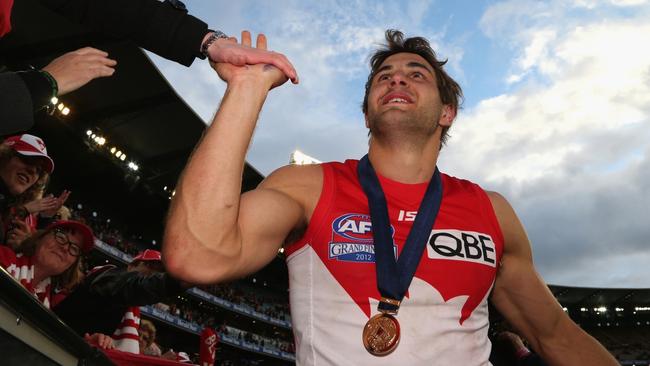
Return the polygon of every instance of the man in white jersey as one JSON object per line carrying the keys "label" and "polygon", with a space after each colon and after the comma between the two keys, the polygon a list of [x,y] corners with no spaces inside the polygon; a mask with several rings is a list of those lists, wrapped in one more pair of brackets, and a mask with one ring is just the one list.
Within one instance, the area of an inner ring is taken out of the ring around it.
{"label": "man in white jersey", "polygon": [[[190,283],[211,283],[227,281],[255,272],[272,260],[283,243],[287,246],[294,328],[298,364],[420,365],[487,365],[490,345],[487,339],[487,296],[549,365],[616,365],[616,361],[603,347],[568,318],[533,267],[529,239],[509,203],[498,193],[484,191],[473,183],[438,173],[436,162],[447,131],[456,116],[460,88],[445,72],[425,39],[417,37],[404,39],[400,31],[387,31],[387,45],[373,56],[364,105],[365,122],[371,133],[368,155],[359,161],[302,166],[285,166],[272,173],[254,190],[240,195],[245,156],[259,113],[269,90],[286,82],[286,77],[274,67],[261,65],[242,67],[220,63],[213,66],[228,86],[216,116],[190,160],[180,180],[170,210],[163,247],[163,257],[169,272]],[[266,37],[258,35],[257,48],[266,49]],[[242,43],[250,46],[251,34],[243,33]]]}

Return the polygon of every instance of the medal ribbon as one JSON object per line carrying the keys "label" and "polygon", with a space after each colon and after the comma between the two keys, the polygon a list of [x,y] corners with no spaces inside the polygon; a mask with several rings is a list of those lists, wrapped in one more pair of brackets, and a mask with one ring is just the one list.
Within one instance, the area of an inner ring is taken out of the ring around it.
{"label": "medal ribbon", "polygon": [[[378,178],[366,154],[359,162],[357,169],[360,183],[368,199],[374,243],[377,284],[381,297],[401,301],[410,285],[433,227],[442,199],[442,183],[439,171],[436,166],[434,174],[428,186],[407,239],[397,261],[395,257],[388,213],[387,201]],[[399,308],[399,303],[381,301],[377,307],[380,312],[396,313]]]}

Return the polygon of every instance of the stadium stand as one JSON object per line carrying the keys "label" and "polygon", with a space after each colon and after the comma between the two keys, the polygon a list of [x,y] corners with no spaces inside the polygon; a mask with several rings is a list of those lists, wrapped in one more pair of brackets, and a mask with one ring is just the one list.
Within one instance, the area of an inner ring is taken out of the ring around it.
{"label": "stadium stand", "polygon": [[[251,279],[245,279],[239,282],[223,285],[206,286],[188,290],[184,296],[179,296],[174,303],[161,303],[141,308],[141,314],[154,321],[159,331],[158,340],[164,350],[172,349],[185,351],[194,356],[198,351],[198,341],[188,342],[179,342],[185,332],[197,336],[206,325],[215,328],[220,337],[222,345],[234,347],[268,357],[273,357],[290,362],[294,360],[290,318],[288,311],[286,289],[284,298],[279,294],[266,288],[266,280],[260,280],[262,285],[256,286]],[[112,225],[119,225],[119,219],[107,220],[84,204],[75,204],[74,207],[82,207],[82,210],[71,210],[74,218],[89,223],[97,233],[96,249],[88,259],[89,267],[110,263],[124,267],[133,257],[119,248],[126,248],[135,254],[148,246],[138,238],[127,239]],[[223,359],[226,353],[233,359],[233,350],[222,353],[220,348],[216,359]],[[111,246],[103,239],[111,239]]]}

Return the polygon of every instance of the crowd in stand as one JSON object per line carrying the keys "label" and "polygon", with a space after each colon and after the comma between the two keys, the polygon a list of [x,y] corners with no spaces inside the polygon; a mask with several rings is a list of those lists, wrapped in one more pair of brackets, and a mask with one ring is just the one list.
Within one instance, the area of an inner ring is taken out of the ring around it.
{"label": "crowd in stand", "polygon": [[595,337],[620,361],[632,360],[650,360],[650,328],[639,326],[635,327],[629,326],[623,327],[591,328],[587,331]]}
{"label": "crowd in stand", "polygon": [[248,305],[251,309],[260,313],[265,314],[273,318],[290,322],[288,301],[265,293],[263,294],[259,291],[256,293],[249,288],[244,289],[243,287],[236,284],[230,284],[226,285],[214,284],[216,285],[202,286],[200,288],[207,292],[236,304],[241,304]]}
{"label": "crowd in stand", "polygon": [[[247,306],[251,309],[274,318],[290,322],[288,303],[282,303],[280,298],[266,293],[253,293],[250,288],[232,283],[227,285],[216,285],[200,286],[202,290],[235,304]],[[125,238],[119,229],[114,228],[111,221],[104,219],[94,211],[87,209],[83,210],[72,210],[72,216],[87,223],[94,228],[98,238],[108,244],[122,251],[127,248],[132,254],[141,251],[140,247]],[[216,327],[214,309],[203,309],[185,301],[175,301],[165,303],[156,303],[154,307],[189,322],[193,322],[203,327]],[[290,353],[294,352],[293,342],[289,340],[281,340],[257,335],[229,326],[223,326],[218,329],[228,335],[234,335],[237,339],[246,341],[251,344],[275,349]],[[88,207],[82,204],[81,207]]]}
{"label": "crowd in stand", "polygon": [[[295,350],[293,343],[290,339],[279,339],[277,333],[273,338],[253,333],[231,326],[226,325],[222,323],[217,330],[223,335],[229,336],[241,342],[243,341],[256,346],[271,348],[292,354]],[[203,327],[209,326],[214,328],[215,324],[215,317],[213,311],[206,311],[190,305],[177,305],[174,303],[169,304],[161,303],[156,303],[153,308],[166,312],[189,322],[193,322]]]}
{"label": "crowd in stand", "polygon": [[[289,307],[287,300],[267,292],[252,289],[233,283],[225,285],[217,284],[198,287],[204,291],[232,303],[244,306],[273,318],[290,322]],[[115,228],[116,220],[112,221],[103,217],[83,204],[77,204],[85,209],[70,210],[73,218],[86,223],[94,230],[96,237],[105,243],[127,254],[134,256],[144,249],[143,245],[136,244],[137,240],[133,238],[128,239],[122,234],[122,230]],[[174,308],[174,312],[180,312],[182,318],[191,321],[196,320],[197,315],[201,320],[206,321],[210,317],[188,307],[180,305],[180,307]]]}
{"label": "crowd in stand", "polygon": [[293,353],[295,352],[294,343],[274,338],[264,337],[253,333],[247,332],[231,326],[224,326],[219,329],[223,334],[235,338],[241,342],[245,342],[262,347],[273,348],[283,351],[284,352]]}

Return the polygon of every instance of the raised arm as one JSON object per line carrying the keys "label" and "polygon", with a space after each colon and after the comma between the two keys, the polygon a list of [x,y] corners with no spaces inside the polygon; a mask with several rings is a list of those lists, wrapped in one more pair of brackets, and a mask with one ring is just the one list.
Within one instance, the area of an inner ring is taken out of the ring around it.
{"label": "raised arm", "polygon": [[[288,233],[304,219],[304,208],[291,192],[290,183],[294,169],[283,169],[273,174],[255,190],[240,196],[245,157],[260,110],[270,89],[287,81],[286,76],[276,67],[262,64],[238,66],[220,63],[212,65],[228,86],[216,116],[192,155],[182,175],[171,204],[163,242],[163,257],[168,271],[177,278],[194,283],[213,283],[235,278],[255,271],[273,259]],[[250,33],[244,32],[242,36],[242,44],[247,47],[251,45]],[[266,40],[264,36],[258,36],[257,49],[266,49]]]}
{"label": "raised arm", "polygon": [[500,194],[488,192],[504,236],[504,252],[491,301],[504,316],[528,341],[536,352],[550,365],[619,365],[612,355],[592,337],[582,330],[569,318],[534,268],[529,240],[521,223],[509,203]]}

